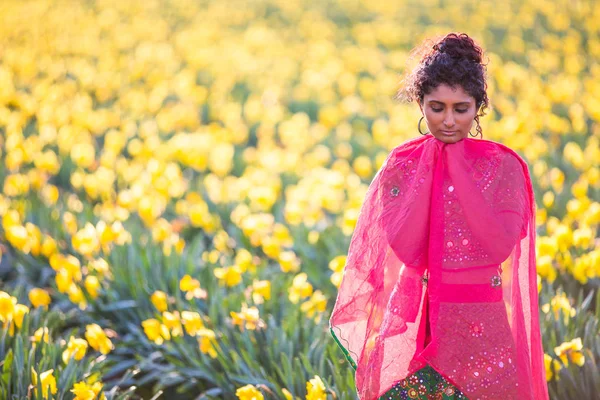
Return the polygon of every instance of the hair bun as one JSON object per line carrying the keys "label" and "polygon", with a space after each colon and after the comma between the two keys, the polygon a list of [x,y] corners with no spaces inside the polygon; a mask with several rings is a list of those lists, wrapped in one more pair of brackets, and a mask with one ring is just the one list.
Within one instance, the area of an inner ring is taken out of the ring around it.
{"label": "hair bun", "polygon": [[458,59],[465,58],[478,63],[482,63],[482,49],[466,34],[462,33],[458,34],[454,33],[450,33],[432,47],[440,53],[448,54],[450,57]]}

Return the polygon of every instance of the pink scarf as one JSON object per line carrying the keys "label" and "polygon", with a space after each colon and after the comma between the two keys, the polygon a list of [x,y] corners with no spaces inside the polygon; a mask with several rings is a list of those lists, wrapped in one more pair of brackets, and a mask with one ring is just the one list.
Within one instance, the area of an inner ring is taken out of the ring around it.
{"label": "pink scarf", "polygon": [[[404,142],[391,152],[369,186],[351,241],[344,273],[330,321],[330,330],[354,369],[357,392],[361,400],[376,400],[398,381],[429,364],[472,400],[485,399],[547,400],[548,396],[539,321],[535,250],[535,201],[527,164],[517,153],[503,145],[492,141],[468,138],[449,144],[429,135]],[[430,332],[425,331],[428,317]]]}

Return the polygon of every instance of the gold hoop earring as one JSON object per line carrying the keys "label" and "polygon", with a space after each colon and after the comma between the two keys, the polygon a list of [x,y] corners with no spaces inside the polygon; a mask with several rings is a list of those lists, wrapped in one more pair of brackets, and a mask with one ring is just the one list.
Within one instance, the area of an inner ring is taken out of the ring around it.
{"label": "gold hoop earring", "polygon": [[[480,123],[479,125],[478,115],[475,119],[475,120],[477,124],[477,128],[478,126],[479,130],[481,130]],[[470,131],[469,132],[469,136],[470,134],[473,138],[474,137],[478,136],[478,134],[472,135]]]}
{"label": "gold hoop earring", "polygon": [[422,116],[418,123],[418,130],[421,135],[426,135],[430,132],[423,133],[420,128],[421,122],[424,118],[424,116]]}

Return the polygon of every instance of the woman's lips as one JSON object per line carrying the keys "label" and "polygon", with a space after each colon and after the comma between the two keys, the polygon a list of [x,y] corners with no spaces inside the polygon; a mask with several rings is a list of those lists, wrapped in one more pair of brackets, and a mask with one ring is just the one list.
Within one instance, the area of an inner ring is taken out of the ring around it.
{"label": "woman's lips", "polygon": [[447,136],[450,136],[455,134],[457,132],[455,131],[446,131],[442,130],[442,133]]}

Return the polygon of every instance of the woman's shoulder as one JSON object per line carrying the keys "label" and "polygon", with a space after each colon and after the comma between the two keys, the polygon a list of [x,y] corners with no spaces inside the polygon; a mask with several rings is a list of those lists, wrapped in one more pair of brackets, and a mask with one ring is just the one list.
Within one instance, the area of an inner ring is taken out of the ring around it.
{"label": "woman's shoulder", "polygon": [[513,186],[517,186],[522,183],[525,191],[529,193],[528,197],[530,204],[535,204],[532,181],[528,163],[516,151],[501,143],[491,141],[487,141],[486,145],[494,148],[500,156],[500,170],[502,175],[507,179],[511,181]]}
{"label": "woman's shoulder", "polygon": [[418,148],[423,146],[423,144],[428,142],[433,139],[429,135],[425,135],[420,137],[411,138],[401,143],[391,150],[390,154],[396,155],[409,153],[414,150]]}
{"label": "woman's shoulder", "polygon": [[505,168],[512,169],[523,169],[525,173],[528,173],[528,165],[524,158],[514,150],[507,146],[499,142],[485,139],[470,139],[466,139],[475,146],[479,147],[485,150],[485,153],[493,155],[500,158],[501,161]]}
{"label": "woman's shoulder", "polygon": [[412,138],[392,148],[387,155],[386,159],[381,166],[380,170],[386,169],[394,166],[401,162],[405,161],[412,157],[416,159],[421,152],[420,149],[423,145],[426,139],[425,137],[418,137],[416,138]]}
{"label": "woman's shoulder", "polygon": [[513,156],[518,159],[522,160],[522,157],[514,150],[506,145],[502,143],[487,139],[474,139],[468,138],[469,141],[473,143],[477,143],[482,146],[486,146],[486,147],[495,149],[498,151],[504,152]]}

